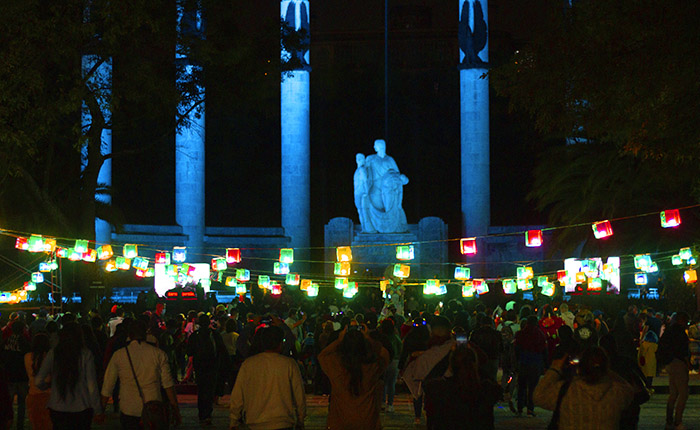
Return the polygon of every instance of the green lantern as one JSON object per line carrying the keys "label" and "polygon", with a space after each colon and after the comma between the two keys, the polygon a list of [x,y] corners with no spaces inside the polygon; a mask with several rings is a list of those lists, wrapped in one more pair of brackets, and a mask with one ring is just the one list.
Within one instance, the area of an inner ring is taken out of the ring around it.
{"label": "green lantern", "polygon": [[405,278],[409,277],[410,273],[410,266],[403,264],[395,264],[394,267],[393,272],[393,276],[400,278]]}
{"label": "green lantern", "polygon": [[465,266],[456,266],[454,274],[454,278],[458,280],[466,280],[470,279],[470,268]]}
{"label": "green lantern", "polygon": [[318,284],[314,283],[312,283],[312,284],[308,286],[306,290],[308,298],[309,297],[317,297],[319,292],[319,288]]}
{"label": "green lantern", "polygon": [[683,262],[683,261],[680,255],[677,254],[672,256],[671,261],[674,266],[678,266],[682,264]]}
{"label": "green lantern", "polygon": [[288,264],[292,264],[294,260],[294,250],[291,248],[281,248],[280,251],[279,262],[282,263]]}
{"label": "green lantern", "polygon": [[44,250],[44,244],[43,239],[41,235],[31,235],[27,242],[28,246],[28,251],[33,252],[43,252]]}
{"label": "green lantern", "polygon": [[512,279],[505,279],[502,281],[502,285],[504,293],[509,295],[514,294],[517,292],[517,283]]}
{"label": "green lantern", "polygon": [[247,269],[236,269],[236,277],[237,281],[242,282],[246,282],[250,280],[250,271]]}
{"label": "green lantern", "polygon": [[88,248],[88,240],[76,240],[74,248],[75,251],[82,254],[83,253],[87,252]]}
{"label": "green lantern", "polygon": [[241,295],[245,295],[247,292],[247,288],[245,284],[238,284],[235,286],[235,290],[236,294]]}
{"label": "green lantern", "polygon": [[396,260],[414,260],[414,245],[400,245],[396,247]]}
{"label": "green lantern", "polygon": [[300,283],[300,275],[295,273],[290,273],[286,275],[286,279],[285,283],[290,286],[298,286]]}
{"label": "green lantern", "polygon": [[692,253],[691,248],[687,247],[685,247],[680,250],[679,254],[682,260],[688,260],[692,257]]}
{"label": "green lantern", "polygon": [[348,285],[348,279],[346,278],[335,278],[335,284],[334,284],[336,289],[340,289],[341,290],[345,289]]}
{"label": "green lantern", "polygon": [[275,275],[285,275],[289,273],[290,272],[289,263],[276,262],[275,261],[273,270]]}
{"label": "green lantern", "polygon": [[137,245],[133,244],[125,244],[123,247],[123,256],[126,258],[133,259],[138,256],[138,249]]}
{"label": "green lantern", "polygon": [[258,286],[262,288],[269,288],[270,284],[270,277],[267,275],[259,275],[258,278]]}

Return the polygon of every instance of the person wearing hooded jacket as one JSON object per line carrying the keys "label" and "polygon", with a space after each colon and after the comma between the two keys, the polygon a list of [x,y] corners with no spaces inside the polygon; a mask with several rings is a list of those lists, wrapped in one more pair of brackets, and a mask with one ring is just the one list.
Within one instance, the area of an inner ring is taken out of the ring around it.
{"label": "person wearing hooded jacket", "polygon": [[[609,370],[608,358],[604,350],[599,347],[592,347],[585,350],[581,355],[576,375],[572,379],[561,401],[558,428],[562,430],[618,430],[622,412],[631,404],[634,394],[633,387],[618,375]],[[537,386],[534,395],[535,403],[544,409],[555,410],[560,392],[566,380],[565,376],[569,356],[553,360],[551,367],[547,370]]]}

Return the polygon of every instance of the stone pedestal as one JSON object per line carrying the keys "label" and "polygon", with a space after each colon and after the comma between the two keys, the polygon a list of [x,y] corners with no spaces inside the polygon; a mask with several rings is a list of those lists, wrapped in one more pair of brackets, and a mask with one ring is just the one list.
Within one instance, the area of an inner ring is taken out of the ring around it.
{"label": "stone pedestal", "polygon": [[[448,274],[447,241],[447,226],[440,218],[434,217],[422,218],[418,224],[409,224],[409,231],[405,233],[388,234],[380,233],[367,234],[361,232],[361,225],[355,225],[350,218],[332,218],[325,227],[325,260],[331,262],[336,260],[335,248],[341,246],[351,246],[353,256],[351,281],[354,277],[361,278],[375,278],[388,277],[392,272],[394,264],[401,262],[396,259],[396,246],[400,244],[414,244],[415,260],[402,262],[411,266],[411,271],[409,279],[419,279],[436,277],[445,278]],[[325,271],[327,277],[333,277],[333,264],[327,264]]]}

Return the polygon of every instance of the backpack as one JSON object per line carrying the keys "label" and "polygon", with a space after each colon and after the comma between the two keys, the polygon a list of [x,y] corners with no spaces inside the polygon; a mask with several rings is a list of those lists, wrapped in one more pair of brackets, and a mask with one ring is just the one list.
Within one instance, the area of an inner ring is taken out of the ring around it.
{"label": "backpack", "polygon": [[656,353],[657,364],[658,363],[663,366],[667,365],[673,361],[673,354],[671,342],[671,338],[669,335],[669,330],[666,330],[659,340],[658,347]]}

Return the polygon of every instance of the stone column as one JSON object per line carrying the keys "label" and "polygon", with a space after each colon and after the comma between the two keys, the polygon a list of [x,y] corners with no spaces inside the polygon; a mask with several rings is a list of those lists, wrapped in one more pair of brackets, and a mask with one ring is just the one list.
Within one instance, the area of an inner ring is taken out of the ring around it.
{"label": "stone column", "polygon": [[[176,181],[176,222],[183,228],[183,233],[188,238],[185,244],[189,249],[188,260],[202,259],[197,256],[203,253],[205,225],[205,122],[204,89],[198,87],[190,102],[179,107],[179,116],[184,118],[184,125],[178,128],[175,145]],[[178,32],[182,34],[202,36],[204,32],[202,20],[201,10],[185,10],[183,1],[179,1],[177,5],[178,21]],[[184,81],[190,80],[199,67],[184,55],[184,49],[179,44],[176,50],[176,61],[180,78]]]}
{"label": "stone column", "polygon": [[[107,126],[102,130],[100,147],[102,155],[112,154],[112,139],[110,102],[112,87],[112,61],[110,57],[99,65],[89,78],[87,84],[93,91],[102,111]],[[111,204],[111,196],[112,174],[112,159],[108,158],[104,162],[98,174],[97,191],[95,195],[95,200],[108,205]],[[97,244],[107,244],[111,242],[111,225],[103,219],[95,217],[95,240]],[[83,55],[82,60],[82,72],[84,76],[92,70],[102,57],[94,55]],[[89,128],[92,123],[92,117],[87,106],[83,103],[81,119],[82,130]],[[87,145],[84,145],[81,152],[81,171],[87,164]]]}
{"label": "stone column", "polygon": [[490,165],[489,128],[489,89],[488,80],[485,76],[488,66],[488,13],[486,0],[459,0],[460,91],[461,157],[461,205],[464,236],[477,236],[487,234],[490,221],[490,186],[489,169]]}
{"label": "stone column", "polygon": [[[291,239],[290,246],[294,248],[308,248],[310,243],[310,149],[309,86],[310,80],[309,53],[308,48],[292,53],[282,50],[281,55],[284,60],[296,56],[299,64],[291,73],[283,75],[281,86],[281,220],[286,235]],[[294,30],[304,29],[309,35],[309,0],[281,0],[281,16]],[[305,259],[308,253],[300,250],[298,259]]]}

